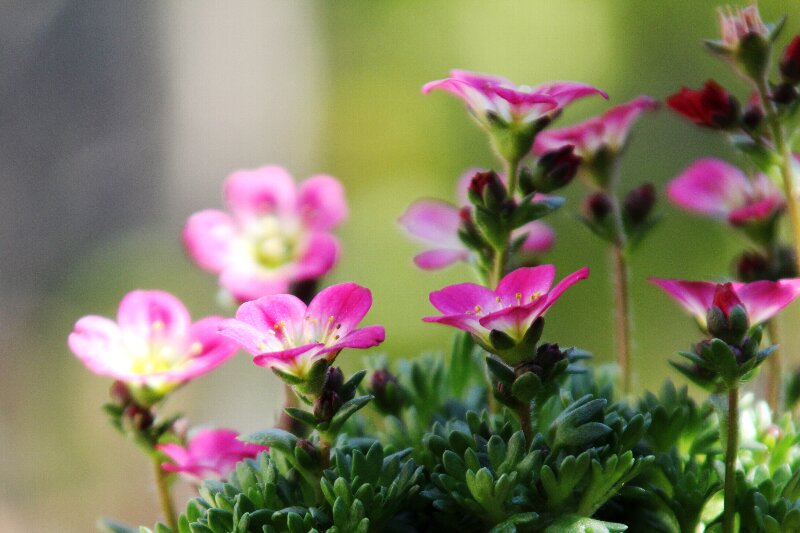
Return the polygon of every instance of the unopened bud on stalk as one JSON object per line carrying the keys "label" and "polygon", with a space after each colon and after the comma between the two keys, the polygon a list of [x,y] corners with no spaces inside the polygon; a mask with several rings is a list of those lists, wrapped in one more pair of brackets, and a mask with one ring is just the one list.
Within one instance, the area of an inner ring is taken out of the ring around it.
{"label": "unopened bud on stalk", "polygon": [[791,84],[795,84],[800,83],[800,35],[796,35],[784,50],[780,63],[780,71],[784,80]]}
{"label": "unopened bud on stalk", "polygon": [[550,193],[567,185],[573,180],[577,173],[582,159],[575,154],[573,145],[568,145],[559,149],[545,153],[539,158],[533,172],[524,174],[521,178],[520,183],[523,193],[527,194],[534,192]]}
{"label": "unopened bud on stalk", "polygon": [[331,390],[325,390],[315,402],[313,408],[313,413],[316,419],[320,422],[326,422],[332,419],[335,414],[337,413],[343,402],[338,394]]}
{"label": "unopened bud on stalk", "polygon": [[112,400],[114,404],[120,407],[127,407],[133,400],[127,385],[124,382],[117,380],[112,385],[109,392]]}
{"label": "unopened bud on stalk", "polygon": [[653,183],[645,183],[629,192],[624,200],[623,207],[624,212],[630,222],[634,224],[639,224],[647,218],[655,204],[656,200],[656,191]]}
{"label": "unopened bud on stalk", "polygon": [[391,414],[397,414],[402,408],[404,401],[404,392],[395,376],[385,369],[379,369],[372,374],[369,385],[369,391],[374,397],[374,403],[381,411]]}
{"label": "unopened bud on stalk", "polygon": [[135,404],[131,404],[124,410],[123,414],[124,424],[131,429],[140,432],[144,431],[152,427],[154,420],[152,412],[148,409]]}
{"label": "unopened bud on stalk", "polygon": [[584,215],[591,221],[596,222],[602,222],[612,211],[612,204],[608,195],[602,191],[597,191],[586,197],[583,204]]}
{"label": "unopened bud on stalk", "polygon": [[471,202],[475,205],[483,206],[491,210],[496,210],[504,203],[507,198],[507,194],[506,187],[495,172],[491,171],[485,172],[477,172],[473,177],[468,188],[468,195]]}
{"label": "unopened bud on stalk", "polygon": [[706,319],[708,331],[715,337],[723,340],[732,345],[740,344],[746,334],[749,327],[749,320],[746,309],[735,292],[731,283],[725,283],[717,286],[713,299],[712,305],[708,311]]}

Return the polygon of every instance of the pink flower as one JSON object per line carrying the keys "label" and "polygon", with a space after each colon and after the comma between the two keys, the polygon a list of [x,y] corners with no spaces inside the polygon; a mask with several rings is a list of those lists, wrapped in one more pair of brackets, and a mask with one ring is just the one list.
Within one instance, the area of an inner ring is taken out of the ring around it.
{"label": "pink flower", "polygon": [[551,116],[576,99],[595,94],[608,98],[606,93],[589,85],[575,82],[552,82],[534,87],[518,86],[506,78],[460,70],[452,70],[449,78],[429,82],[423,86],[422,92],[426,94],[435,89],[447,91],[464,101],[470,111],[481,124],[488,125],[496,119],[506,123],[515,123],[528,124],[546,116]]}
{"label": "pink flower", "polygon": [[79,319],[68,339],[70,349],[91,371],[120,380],[130,385],[138,402],[151,403],[181,384],[210,371],[235,354],[236,344],[216,334],[221,317],[208,317],[192,323],[188,311],[180,300],[166,292],[137,290],[127,294],[120,303],[116,321],[98,316],[87,316]]}
{"label": "pink flower", "polygon": [[184,474],[190,481],[197,482],[211,478],[225,480],[235,468],[237,463],[248,458],[255,458],[260,452],[268,450],[268,447],[241,442],[237,439],[238,433],[232,430],[224,429],[205,429],[197,432],[188,442],[186,447],[173,443],[160,444],[156,448],[167,456],[171,462],[162,463],[162,467],[165,471]]}
{"label": "pink flower", "polygon": [[498,330],[506,334],[516,341],[521,340],[530,326],[555,303],[564,291],[579,281],[588,278],[589,268],[583,268],[571,274],[552,287],[555,275],[555,268],[552,264],[516,269],[502,279],[495,290],[471,283],[465,283],[449,286],[430,294],[430,302],[443,316],[425,317],[423,321],[445,324],[471,333],[483,346],[488,348],[490,344],[489,336],[492,330]]}
{"label": "pink flower", "polygon": [[322,358],[332,361],[343,348],[363,349],[375,346],[383,342],[385,335],[383,326],[356,327],[371,307],[372,298],[369,290],[354,283],[345,283],[326,288],[316,295],[308,306],[295,296],[286,294],[268,296],[242,304],[236,312],[236,318],[223,321],[219,333],[232,339],[253,355],[255,364],[300,377],[305,376],[313,363]]}
{"label": "pink flower", "polygon": [[228,177],[225,186],[225,199],[231,214],[216,210],[205,210],[192,215],[187,222],[183,234],[184,243],[189,254],[199,266],[220,276],[220,284],[241,302],[262,296],[288,292],[291,283],[319,278],[328,272],[337,262],[339,243],[329,232],[347,217],[347,209],[342,186],[335,178],[323,175],[312,176],[297,186],[286,170],[275,165],[256,169],[236,171]]}
{"label": "pink flower", "polygon": [[635,121],[645,112],[657,109],[658,103],[653,99],[647,96],[640,96],[631,101],[612,108],[600,116],[591,118],[579,124],[561,129],[545,130],[537,136],[533,150],[539,155],[558,150],[569,145],[574,146],[574,153],[581,158],[589,160],[602,149],[608,149],[613,152],[617,152],[625,146],[630,129]]}
{"label": "pink flower", "polygon": [[766,220],[784,208],[784,198],[766,175],[758,174],[751,181],[737,168],[721,160],[710,158],[695,161],[683,173],[668,184],[667,191],[669,199],[677,205],[689,211],[727,221],[734,225],[742,225]]}
{"label": "pink flower", "polygon": [[731,49],[736,49],[743,38],[752,34],[766,36],[770,32],[766,25],[762,22],[757,5],[751,5],[744,8],[736,8],[734,11],[730,6],[726,9],[719,8],[718,14],[721,38],[722,44]]}
{"label": "pink flower", "polygon": [[[427,270],[441,269],[459,261],[469,261],[473,259],[473,254],[461,240],[458,233],[469,214],[469,208],[465,207],[460,209],[454,205],[444,201],[432,199],[423,199],[412,203],[398,221],[409,234],[432,246],[431,248],[415,256],[414,261],[418,267]],[[552,248],[555,238],[555,232],[545,223],[534,221],[516,230],[511,238],[527,235],[522,247],[523,251],[535,254],[545,253]],[[481,170],[471,169],[460,177],[457,191],[460,205],[469,205],[467,190],[474,174]]]}
{"label": "pink flower", "polygon": [[750,283],[737,283],[721,284],[712,282],[690,281],[656,278],[650,278],[649,281],[659,286],[671,297],[695,318],[702,329],[707,330],[707,315],[712,306],[717,305],[726,316],[734,305],[741,304],[746,310],[750,323],[754,325],[767,321],[797,298],[800,294],[800,278],[785,279],[777,281],[758,281]]}

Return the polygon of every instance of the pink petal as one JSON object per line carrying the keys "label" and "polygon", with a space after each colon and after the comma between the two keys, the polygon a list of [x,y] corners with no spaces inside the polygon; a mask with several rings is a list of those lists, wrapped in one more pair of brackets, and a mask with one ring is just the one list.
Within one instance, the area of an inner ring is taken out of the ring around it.
{"label": "pink petal", "polygon": [[173,463],[163,463],[162,466],[164,470],[172,472],[179,472],[181,467],[190,463],[191,459],[187,449],[176,443],[166,443],[156,445],[156,449],[166,455]]}
{"label": "pink petal", "polygon": [[325,354],[320,350],[324,348],[324,344],[318,343],[311,343],[304,345],[279,351],[261,353],[253,358],[253,361],[256,365],[269,368],[276,367],[289,367],[294,365],[302,355],[304,359],[313,360],[317,359]]}
{"label": "pink petal", "polygon": [[293,281],[320,278],[329,272],[336,265],[339,255],[339,240],[334,236],[327,233],[315,233],[310,236],[304,252],[294,266]]}
{"label": "pink petal", "polygon": [[[292,339],[297,338],[303,327],[305,314],[307,309],[305,304],[296,296],[288,294],[280,294],[263,297],[243,304],[236,311],[236,320],[240,321],[253,327],[263,334],[267,334],[281,341],[286,337]],[[267,350],[261,349],[259,354]]]}
{"label": "pink petal", "polygon": [[522,246],[522,250],[527,252],[539,254],[545,253],[552,249],[555,239],[555,232],[551,227],[544,223],[539,221],[534,221],[522,227],[515,231],[514,236],[519,234],[528,233]]}
{"label": "pink petal", "polygon": [[692,315],[696,318],[698,322],[704,327],[706,322],[706,314],[712,303],[717,284],[712,282],[685,281],[679,280],[656,278],[648,278],[650,282],[656,284]]}
{"label": "pink petal", "polygon": [[630,129],[633,124],[644,112],[656,110],[659,105],[656,100],[648,96],[640,96],[628,102],[617,106],[605,113],[601,118],[605,129],[606,142],[613,147],[620,147],[624,145]]}
{"label": "pink petal", "polygon": [[487,313],[499,307],[494,292],[487,288],[473,283],[462,283],[460,284],[452,285],[430,293],[429,300],[434,307],[445,315],[462,315],[480,313]]}
{"label": "pink petal", "polygon": [[231,264],[222,273],[220,277],[220,285],[230,292],[232,296],[241,302],[253,300],[264,296],[284,293],[288,292],[290,281],[287,270],[266,273],[257,269],[256,265],[248,264]]}
{"label": "pink petal", "polygon": [[728,222],[734,225],[739,225],[746,224],[752,221],[764,220],[783,208],[785,203],[781,197],[768,197],[731,211],[728,216]]}
{"label": "pink petal", "polygon": [[414,263],[420,268],[426,270],[431,270],[440,269],[451,265],[459,261],[466,261],[469,257],[469,252],[463,249],[459,250],[447,249],[435,249],[422,252],[414,257]]}
{"label": "pink petal", "polygon": [[188,219],[183,232],[183,242],[187,251],[194,261],[202,268],[215,273],[220,272],[230,258],[230,244],[236,237],[238,232],[230,216],[223,212],[216,210],[205,210],[194,214]]}
{"label": "pink petal", "polygon": [[461,222],[458,210],[455,206],[445,202],[436,200],[420,200],[411,204],[406,211],[400,218],[399,222],[410,234],[437,245],[449,248],[464,248],[458,237],[458,230]]}
{"label": "pink petal", "polygon": [[272,350],[278,351],[283,349],[283,343],[276,336],[271,334],[267,331],[260,330],[253,326],[242,321],[234,319],[228,319],[221,322],[219,328],[219,334],[230,339],[238,344],[246,351],[252,355],[259,355],[265,351]]}
{"label": "pink petal", "polygon": [[480,325],[478,317],[474,314],[467,314],[463,313],[461,314],[427,317],[422,318],[423,322],[444,324],[471,333],[480,337],[485,337],[489,332]]}
{"label": "pink petal", "polygon": [[489,330],[499,330],[508,334],[513,338],[518,340],[522,338],[535,319],[542,315],[547,305],[547,298],[539,298],[531,303],[524,305],[514,305],[493,313],[480,319],[480,325]]}
{"label": "pink petal", "polygon": [[565,81],[558,81],[544,84],[537,86],[532,91],[552,97],[556,101],[559,108],[566,106],[574,100],[593,95],[599,95],[608,100],[607,93],[592,86],[584,83]]}
{"label": "pink petal", "polygon": [[495,292],[502,300],[502,304],[506,306],[511,305],[527,304],[545,294],[549,291],[555,276],[555,265],[541,265],[540,266],[519,268],[506,275],[499,283]]}
{"label": "pink petal", "polygon": [[327,288],[318,293],[309,304],[306,316],[316,320],[316,324],[323,326],[327,324],[335,324],[338,328],[338,335],[345,336],[357,326],[369,310],[372,304],[372,296],[370,290],[351,282],[335,285]]}
{"label": "pink petal", "polygon": [[293,178],[284,168],[276,166],[266,166],[251,170],[242,170],[235,172],[228,176],[225,187],[225,195],[226,201],[231,210],[245,216],[259,215],[276,211],[283,212],[292,212],[296,206],[296,188]]}
{"label": "pink petal", "polygon": [[385,330],[383,326],[373,325],[353,330],[334,344],[321,350],[322,353],[336,352],[344,348],[364,349],[376,346],[382,343],[385,339]]}
{"label": "pink petal", "polygon": [[697,161],[691,165],[679,176],[668,184],[667,191],[669,199],[674,203],[687,210],[716,218],[725,219],[732,210],[742,206],[746,203],[751,186],[746,177],[739,169],[723,161],[712,158],[705,158]]}
{"label": "pink petal", "polygon": [[800,279],[785,279],[777,282],[769,281],[758,281],[741,285],[734,290],[742,301],[747,311],[751,324],[757,324],[767,321],[787,306],[800,295]]}
{"label": "pink petal", "polygon": [[185,334],[191,324],[191,318],[184,304],[176,297],[166,292],[154,290],[149,291],[141,290],[129,292],[120,302],[117,319],[120,329],[131,333],[137,337],[155,340],[159,339],[180,338]]}
{"label": "pink petal", "polygon": [[[223,317],[206,317],[194,323],[190,328],[188,338],[189,348],[192,354],[192,358],[180,374],[181,381],[195,378],[214,369],[235,355],[239,347],[233,340],[219,334],[219,327],[223,321]],[[169,377],[177,377],[176,373]]]}
{"label": "pink petal", "polygon": [[68,338],[68,344],[71,350],[89,370],[97,374],[115,376],[125,369],[127,365],[122,350],[121,333],[117,324],[108,318],[90,315],[84,317],[77,321],[72,332]]}
{"label": "pink petal", "polygon": [[552,288],[547,295],[547,302],[541,312],[542,314],[554,304],[562,295],[566,290],[578,282],[588,278],[590,272],[588,267],[584,267],[565,277]]}
{"label": "pink petal", "polygon": [[301,216],[309,228],[318,231],[324,231],[332,229],[346,219],[348,215],[348,209],[342,184],[336,179],[330,176],[322,175],[316,175],[305,180],[300,186],[298,204]]}

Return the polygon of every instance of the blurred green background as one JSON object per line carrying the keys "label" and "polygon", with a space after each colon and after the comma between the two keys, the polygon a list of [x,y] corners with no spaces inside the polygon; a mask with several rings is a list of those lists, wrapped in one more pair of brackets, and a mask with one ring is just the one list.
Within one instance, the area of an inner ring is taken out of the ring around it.
{"label": "blurred green background", "polygon": [[[420,85],[458,68],[501,74],[528,85],[556,79],[583,81],[607,90],[611,100],[585,99],[569,107],[559,124],[577,121],[643,93],[662,99],[684,85],[696,87],[712,76],[744,98],[748,96],[726,66],[703,51],[701,39],[716,36],[715,0],[575,0],[483,1],[408,1],[165,3],[40,2],[1,7],[0,48],[9,68],[0,74],[0,110],[3,237],[0,385],[0,531],[90,531],[98,515],[112,516],[128,522],[152,524],[157,517],[147,462],[109,427],[100,410],[110,382],[88,373],[66,349],[66,338],[75,320],[86,314],[114,315],[120,297],[133,288],[162,288],[184,298],[195,317],[233,312],[216,306],[216,280],[188,262],[178,241],[184,219],[199,208],[220,206],[222,180],[231,170],[271,163],[284,165],[299,179],[320,171],[339,177],[346,187],[352,213],[340,233],[345,247],[341,262],[326,284],[350,279],[372,288],[375,302],[366,322],[387,325],[387,339],[381,350],[393,358],[446,350],[452,331],[419,321],[433,310],[426,300],[429,291],[470,278],[466,266],[433,273],[416,270],[410,258],[422,248],[402,235],[395,220],[418,197],[454,198],[455,181],[467,167],[496,165],[481,131],[468,119],[460,102],[443,94],[420,95]],[[673,375],[665,361],[696,338],[692,322],[645,279],[648,275],[709,279],[725,275],[742,242],[714,223],[678,213],[661,200],[663,220],[632,261],[636,389],[654,388]],[[593,351],[596,364],[612,361],[612,319],[608,262],[605,247],[574,219],[585,189],[578,182],[567,190],[568,204],[549,220],[559,234],[555,250],[547,257],[564,275],[586,264],[592,268],[590,279],[570,291],[549,315],[545,338]],[[241,356],[178,393],[166,407],[185,412],[194,423],[221,425],[248,432],[271,424],[278,410],[281,389],[276,379]],[[663,109],[638,123],[624,165],[625,188],[651,180],[660,187],[700,155],[732,156],[722,139],[696,129]],[[800,27],[796,1],[761,1],[765,21],[792,10],[782,43]],[[361,365],[362,353],[344,353],[340,361],[351,370]],[[783,342],[788,356],[799,348],[800,338]],[[787,326],[799,317],[795,308],[782,317]],[[190,493],[183,486],[177,499],[183,503]]]}

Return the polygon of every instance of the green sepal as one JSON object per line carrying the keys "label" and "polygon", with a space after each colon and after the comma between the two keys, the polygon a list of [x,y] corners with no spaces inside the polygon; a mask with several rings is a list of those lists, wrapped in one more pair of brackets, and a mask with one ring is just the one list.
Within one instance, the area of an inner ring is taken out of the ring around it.
{"label": "green sepal", "polygon": [[493,348],[498,351],[501,352],[512,349],[516,345],[516,341],[506,333],[499,330],[494,329],[490,331],[489,340]]}
{"label": "green sepal", "polygon": [[500,252],[504,250],[507,244],[510,230],[507,225],[497,213],[492,212],[481,206],[475,206],[474,219],[476,225],[485,239],[496,252]]}
{"label": "green sepal", "polygon": [[516,208],[512,220],[512,228],[515,229],[521,227],[530,222],[540,219],[558,209],[565,203],[565,198],[556,196],[548,197],[543,199],[533,200],[535,193],[531,193],[523,198],[520,203]]}
{"label": "green sepal", "polygon": [[321,427],[319,428],[328,433],[337,433],[348,419],[359,410],[368,404],[374,397],[371,395],[362,395],[354,398],[344,403],[335,414],[327,425],[327,427]]}
{"label": "green sepal", "polygon": [[710,359],[726,386],[730,389],[738,386],[739,372],[738,364],[735,356],[728,344],[722,340],[718,339],[713,339],[709,347],[704,349],[704,354]]}
{"label": "green sepal", "polygon": [[505,363],[493,355],[488,355],[486,359],[487,366],[492,375],[493,375],[501,382],[508,385],[512,384],[516,377],[513,369]]}

